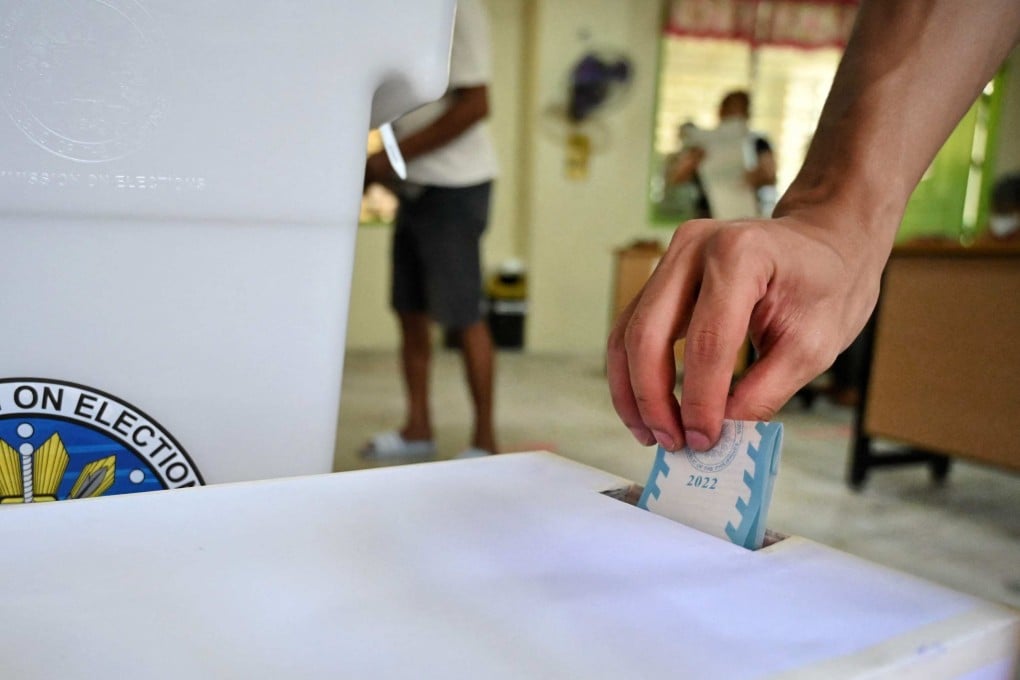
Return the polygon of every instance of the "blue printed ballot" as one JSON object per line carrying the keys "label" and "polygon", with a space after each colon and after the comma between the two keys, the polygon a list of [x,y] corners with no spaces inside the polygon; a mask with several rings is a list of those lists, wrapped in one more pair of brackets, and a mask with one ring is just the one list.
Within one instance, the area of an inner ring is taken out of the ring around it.
{"label": "blue printed ballot", "polygon": [[677,452],[667,452],[660,446],[653,466],[638,505],[657,514],[668,517],[691,527],[750,549],[760,548],[764,539],[767,515],[779,466],[783,428],[781,423],[725,420],[718,444],[708,451],[698,452],[686,448]]}

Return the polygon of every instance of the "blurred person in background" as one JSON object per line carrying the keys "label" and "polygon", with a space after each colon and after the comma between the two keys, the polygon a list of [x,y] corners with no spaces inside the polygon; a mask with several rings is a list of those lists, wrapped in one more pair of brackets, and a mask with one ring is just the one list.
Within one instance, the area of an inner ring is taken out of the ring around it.
{"label": "blurred person in background", "polygon": [[690,124],[681,127],[682,149],[667,161],[666,187],[691,182],[702,188],[706,196],[707,215],[719,219],[730,219],[759,216],[770,216],[775,203],[776,161],[770,144],[764,135],[751,131],[748,125],[751,103],[750,96],[745,90],[726,93],[719,105],[719,125],[711,130],[702,130]]}
{"label": "blurred person in background", "polygon": [[480,0],[459,0],[453,35],[448,92],[439,100],[420,108],[393,122],[401,152],[407,163],[407,180],[398,183],[384,151],[367,158],[365,186],[377,181],[393,185],[400,203],[394,231],[392,253],[392,305],[400,323],[402,372],[407,403],[404,425],[398,430],[376,434],[361,450],[363,456],[377,459],[430,457],[436,453],[429,400],[429,376],[432,351],[430,329],[432,320],[458,335],[474,414],[473,436],[459,457],[482,456],[497,452],[493,415],[494,353],[490,331],[482,315],[482,286],[480,240],[488,222],[490,197],[498,166],[486,119],[488,115],[488,90],[492,69],[488,18]]}

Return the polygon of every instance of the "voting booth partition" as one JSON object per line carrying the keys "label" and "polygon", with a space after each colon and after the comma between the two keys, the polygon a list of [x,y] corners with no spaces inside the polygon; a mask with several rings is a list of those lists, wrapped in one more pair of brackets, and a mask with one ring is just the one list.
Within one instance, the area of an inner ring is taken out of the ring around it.
{"label": "voting booth partition", "polygon": [[0,313],[5,330],[0,357],[0,503],[20,503],[321,472],[331,470],[366,133],[376,126],[444,93],[455,0],[271,3],[182,0],[114,0],[73,2],[4,0],[0,4],[0,228]]}

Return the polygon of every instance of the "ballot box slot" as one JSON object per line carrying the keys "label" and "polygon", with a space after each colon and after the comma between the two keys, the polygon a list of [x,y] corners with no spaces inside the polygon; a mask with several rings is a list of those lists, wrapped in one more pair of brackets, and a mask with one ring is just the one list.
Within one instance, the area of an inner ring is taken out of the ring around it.
{"label": "ballot box slot", "polygon": [[[603,490],[601,494],[636,507],[638,502],[642,495],[644,490],[644,486],[637,484],[631,484],[626,486]],[[771,529],[766,529],[763,543],[761,550],[776,544],[788,538],[788,535]]]}

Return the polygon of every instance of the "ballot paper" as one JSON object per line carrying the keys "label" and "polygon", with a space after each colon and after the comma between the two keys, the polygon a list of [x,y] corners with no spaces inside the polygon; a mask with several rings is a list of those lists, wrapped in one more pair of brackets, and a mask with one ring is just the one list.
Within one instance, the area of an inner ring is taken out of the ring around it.
{"label": "ballot paper", "polygon": [[707,196],[713,219],[738,219],[756,216],[758,210],[755,192],[745,178],[746,171],[757,165],[757,157],[754,148],[754,138],[745,121],[733,117],[721,122],[717,128],[709,130],[697,129],[690,132],[686,144],[703,149],[706,155],[698,168],[698,175]]}
{"label": "ballot paper", "polygon": [[780,459],[783,427],[781,423],[725,420],[717,446],[701,453],[687,448],[676,452],[669,452],[660,447],[638,506],[704,532],[753,550],[760,548],[764,539],[767,517]]}

